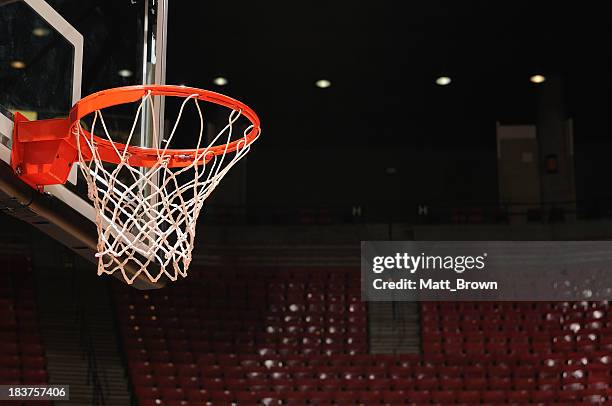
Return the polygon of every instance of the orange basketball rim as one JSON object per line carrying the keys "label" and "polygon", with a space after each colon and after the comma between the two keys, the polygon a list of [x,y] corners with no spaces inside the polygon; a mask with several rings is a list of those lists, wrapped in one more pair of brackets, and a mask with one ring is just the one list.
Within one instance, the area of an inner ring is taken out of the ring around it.
{"label": "orange basketball rim", "polygon": [[218,93],[191,87],[168,85],[137,85],[104,90],[90,95],[77,102],[67,118],[30,121],[20,113],[15,113],[15,121],[11,163],[16,174],[25,182],[38,190],[42,191],[45,185],[64,184],[73,165],[79,161],[79,147],[85,161],[93,158],[90,144],[86,142],[86,138],[95,142],[97,158],[108,163],[119,164],[123,158],[116,151],[126,151],[129,166],[150,168],[160,164],[160,148],[150,148],[128,145],[105,139],[89,133],[80,126],[80,120],[92,113],[112,106],[136,102],[147,96],[166,96],[182,98],[191,98],[224,106],[245,116],[251,123],[250,130],[240,139],[226,143],[197,149],[163,149],[164,164],[168,168],[179,168],[191,165],[198,159],[197,165],[205,164],[216,156],[230,153],[249,146],[261,133],[259,118],[253,110],[242,102]]}

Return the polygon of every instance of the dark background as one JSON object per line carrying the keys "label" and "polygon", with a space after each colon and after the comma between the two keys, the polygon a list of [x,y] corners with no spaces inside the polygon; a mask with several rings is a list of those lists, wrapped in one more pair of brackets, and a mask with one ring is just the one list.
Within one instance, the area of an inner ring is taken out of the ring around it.
{"label": "dark background", "polygon": [[[168,56],[168,83],[177,82],[211,88],[211,78],[221,75],[230,79],[222,91],[245,101],[261,115],[264,132],[248,161],[248,203],[253,205],[374,204],[390,201],[448,204],[497,203],[495,123],[533,124],[538,119],[538,86],[527,80],[532,74],[559,75],[564,82],[566,115],[574,119],[575,163],[578,202],[612,197],[605,184],[611,172],[607,161],[611,131],[609,120],[612,58],[608,50],[612,34],[604,2],[501,1],[337,2],[301,2],[282,5],[276,2],[252,2],[240,4],[207,1],[197,3],[171,2]],[[439,74],[452,77],[452,83],[444,88],[434,83]],[[320,78],[328,78],[333,85],[325,90],[313,85]],[[395,175],[387,175],[387,168],[396,168]]]}
{"label": "dark background", "polygon": [[[496,148],[496,124],[536,124],[538,117],[541,86],[528,81],[533,73],[562,79],[565,116],[574,122],[574,157],[577,211],[609,205],[612,195],[606,185],[611,173],[608,156],[612,146],[611,110],[612,70],[610,8],[602,1],[430,1],[242,2],[169,0],[167,82],[220,91],[252,106],[262,119],[263,133],[242,169],[231,173],[217,191],[210,203],[246,205],[249,211],[325,206],[347,210],[358,204],[383,218],[391,205],[413,209],[420,203],[443,207],[466,206],[492,207],[499,204]],[[85,37],[83,94],[138,82],[137,76],[127,80],[116,74],[122,68],[139,72],[138,14],[143,1],[113,0],[56,0],[51,2]],[[435,79],[443,74],[453,79],[449,86],[436,86]],[[318,79],[330,79],[332,86],[323,90],[314,85]],[[219,75],[228,78],[227,86],[216,86],[212,80]],[[233,198],[238,182],[245,190],[240,198]],[[180,141],[187,145],[193,136],[188,130]]]}

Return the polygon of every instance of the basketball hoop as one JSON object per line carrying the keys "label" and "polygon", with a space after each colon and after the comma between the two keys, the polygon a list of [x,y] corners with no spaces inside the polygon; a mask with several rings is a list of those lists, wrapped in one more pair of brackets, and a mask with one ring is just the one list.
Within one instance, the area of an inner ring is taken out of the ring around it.
{"label": "basketball hoop", "polygon": [[[259,119],[253,110],[239,101],[217,93],[189,87],[160,85],[143,85],[109,89],[88,96],[76,103],[67,119],[28,121],[23,117],[16,115],[12,156],[12,165],[16,173],[26,182],[41,191],[45,185],[64,183],[73,164],[77,161],[88,186],[88,197],[93,202],[98,238],[98,275],[120,272],[127,283],[131,284],[142,274],[155,283],[164,275],[174,282],[180,276],[185,277],[191,261],[198,217],[206,199],[232,167],[249,152],[251,144],[257,139],[261,132]],[[166,139],[158,134],[152,119],[152,148],[131,145],[139,122],[149,108],[151,116],[155,118],[154,96],[171,96],[183,99],[175,124]],[[139,102],[130,132],[124,142],[112,138],[101,111],[112,106]],[[194,102],[200,123],[194,149],[169,149],[185,109],[189,102]],[[204,139],[205,119],[202,101],[229,108],[227,123],[206,146]],[[236,122],[243,115],[250,123],[238,138],[234,137]],[[87,129],[81,119],[91,115],[91,125]]]}

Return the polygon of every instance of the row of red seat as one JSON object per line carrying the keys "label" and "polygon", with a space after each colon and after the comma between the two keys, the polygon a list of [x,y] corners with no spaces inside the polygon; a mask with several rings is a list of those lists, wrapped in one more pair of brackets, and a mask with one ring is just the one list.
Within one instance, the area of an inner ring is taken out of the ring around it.
{"label": "row of red seat", "polygon": [[607,301],[565,301],[553,302],[531,301],[509,302],[478,302],[462,301],[458,302],[450,301],[440,301],[438,302],[421,302],[420,306],[423,314],[428,316],[438,312],[446,315],[458,311],[462,313],[473,311],[479,313],[498,313],[507,314],[508,312],[517,311],[522,314],[536,311],[541,314],[553,310],[559,310],[565,312],[569,312],[573,310],[584,312],[592,310],[606,310],[612,308],[611,304]]}
{"label": "row of red seat", "polygon": [[163,401],[186,401],[200,404],[204,402],[210,402],[215,405],[236,402],[240,405],[253,403],[266,404],[293,404],[299,402],[314,404],[332,403],[337,404],[410,404],[414,405],[437,404],[530,404],[528,403],[551,405],[568,404],[573,405],[583,402],[594,404],[602,404],[610,394],[608,391],[475,391],[453,391],[449,390],[431,391],[404,391],[400,390],[380,391],[298,391],[278,392],[262,390],[251,391],[235,390],[221,390],[153,388],[137,388],[136,393],[142,404],[151,404],[146,400],[160,400],[158,404],[164,404]]}
{"label": "row of red seat", "polygon": [[0,275],[0,384],[43,384],[48,382],[45,355],[41,340],[38,316],[31,265],[25,256],[4,256],[1,260],[0,267],[2,271]]}

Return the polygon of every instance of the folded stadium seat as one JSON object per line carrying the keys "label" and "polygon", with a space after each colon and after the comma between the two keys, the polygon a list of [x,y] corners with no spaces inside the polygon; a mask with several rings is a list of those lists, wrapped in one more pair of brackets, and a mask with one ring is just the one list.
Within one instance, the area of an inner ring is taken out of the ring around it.
{"label": "folded stadium seat", "polygon": [[450,404],[455,403],[455,392],[451,390],[434,390],[436,391],[431,391],[431,399],[433,403],[446,404]]}
{"label": "folded stadium seat", "polygon": [[134,375],[139,374],[153,374],[153,371],[151,363],[147,361],[134,361],[130,360],[129,363],[129,368],[130,372]]}
{"label": "folded stadium seat", "polygon": [[507,402],[513,404],[525,404],[529,403],[531,396],[530,391],[526,390],[509,390],[511,391],[506,391]]}
{"label": "folded stadium seat", "polygon": [[383,399],[383,392],[375,391],[367,391],[363,392],[356,393],[357,403],[361,405],[376,405],[381,403]]}
{"label": "folded stadium seat", "polygon": [[441,389],[446,390],[462,390],[464,387],[463,379],[458,377],[452,378],[454,377],[441,377],[440,380],[440,385]]}
{"label": "folded stadium seat", "polygon": [[177,363],[176,366],[177,376],[186,376],[184,377],[198,376],[199,374],[200,369],[198,365],[194,363],[185,364],[181,363]]}
{"label": "folded stadium seat", "polygon": [[177,377],[173,375],[162,375],[158,374],[154,376],[156,384],[154,385],[160,388],[176,388],[178,385]]}
{"label": "folded stadium seat", "polygon": [[321,392],[311,392],[308,400],[310,404],[319,405],[330,404],[332,403],[334,399],[335,393]]}
{"label": "folded stadium seat", "polygon": [[532,352],[541,356],[546,355],[553,355],[553,347],[551,342],[537,342],[533,341],[531,345],[531,350]]}
{"label": "folded stadium seat", "polygon": [[610,394],[612,397],[612,380],[608,374],[604,375],[596,376],[589,376],[587,382],[587,390],[605,390],[610,389]]}
{"label": "folded stadium seat", "polygon": [[453,366],[439,365],[440,366],[436,366],[436,374],[440,376],[442,378],[459,378],[463,375],[461,367],[457,366]]}
{"label": "folded stadium seat", "polygon": [[404,390],[405,397],[409,403],[423,404],[431,402],[431,395],[430,391],[424,390],[426,391]]}
{"label": "folded stadium seat", "polygon": [[497,361],[500,363],[492,364],[487,366],[488,375],[491,377],[502,378],[508,378],[512,376],[512,371],[513,365],[505,361]]}
{"label": "folded stadium seat", "polygon": [[367,352],[368,346],[367,348],[367,343],[363,342],[362,343],[348,344],[346,345],[345,349],[346,353],[353,355],[361,354]]}
{"label": "folded stadium seat", "polygon": [[517,390],[527,390],[536,389],[537,385],[537,383],[535,379],[530,377],[517,377],[513,379],[513,387]]}
{"label": "folded stadium seat", "polygon": [[238,360],[238,364],[246,368],[256,367],[260,367],[261,365],[259,356],[255,355],[245,354],[240,356]]}
{"label": "folded stadium seat", "polygon": [[557,398],[559,402],[566,402],[572,404],[574,404],[582,400],[583,394],[583,390],[561,390],[557,392]]}
{"label": "folded stadium seat", "polygon": [[148,339],[157,338],[164,338],[166,334],[166,331],[161,327],[151,327],[145,326],[135,325],[133,329],[135,331],[140,331],[143,337],[147,337]]}
{"label": "folded stadium seat", "polygon": [[[362,367],[368,367],[372,365],[380,365],[378,366],[395,364],[395,357],[391,355],[388,356],[381,354],[374,357],[369,354],[359,354],[355,355],[348,355],[333,357],[339,359],[343,365],[350,365]],[[333,360],[330,360],[330,364],[333,364],[337,361]]]}
{"label": "folded stadium seat", "polygon": [[153,365],[154,364],[160,365],[163,364],[171,364],[172,362],[170,352],[166,350],[151,350],[153,351],[148,351],[149,358]]}
{"label": "folded stadium seat", "polygon": [[291,375],[294,379],[310,379],[314,378],[315,371],[315,367],[306,366],[302,366],[304,367],[293,367],[290,373]]}
{"label": "folded stadium seat", "polygon": [[163,405],[166,406],[189,406],[189,401],[185,400],[163,400]]}
{"label": "folded stadium seat", "polygon": [[551,354],[546,354],[542,355],[535,353],[523,353],[521,354],[516,354],[514,358],[519,364],[524,365],[537,365],[542,362],[542,358]]}
{"label": "folded stadium seat", "polygon": [[[369,368],[360,366],[346,366],[340,367],[335,368],[331,367],[328,369],[330,374],[334,375],[334,374],[339,376],[345,379],[357,379],[366,378],[369,370],[372,369],[374,370],[374,366]],[[381,376],[385,376],[384,371]],[[377,372],[380,374],[380,371]]]}
{"label": "folded stadium seat", "polygon": [[[342,390],[343,387],[345,387],[345,381],[344,381],[340,379],[336,379],[332,378],[333,379],[327,379],[321,380],[321,382],[319,386],[321,390],[326,391],[338,391]],[[347,389],[351,389],[353,388],[347,387]]]}
{"label": "folded stadium seat", "polygon": [[29,343],[26,344],[22,343],[19,347],[22,356],[40,356],[40,357],[44,356],[44,351],[43,346],[39,344]]}
{"label": "folded stadium seat", "polygon": [[480,403],[480,392],[476,390],[467,390],[463,391],[459,391],[455,393],[456,401],[459,403]]}
{"label": "folded stadium seat", "polygon": [[368,379],[379,379],[386,378],[387,374],[387,368],[384,366],[355,366],[351,368],[357,368],[363,371],[362,374],[364,376]]}
{"label": "folded stadium seat", "polygon": [[572,383],[563,382],[562,387],[561,385],[562,390],[567,391],[582,391],[586,388],[586,384],[583,382],[570,382]]}
{"label": "folded stadium seat", "polygon": [[507,398],[505,391],[501,390],[487,390],[481,392],[481,398],[484,403],[489,403],[496,404],[505,403]]}
{"label": "folded stadium seat", "polygon": [[224,381],[225,387],[229,390],[233,392],[238,391],[247,391],[249,388],[249,382],[245,379],[244,379],[225,378]]}
{"label": "folded stadium seat", "polygon": [[27,370],[40,370],[46,368],[46,361],[44,356],[38,356],[22,355],[21,358],[22,369]]}
{"label": "folded stadium seat", "polygon": [[280,394],[290,392],[294,390],[294,381],[290,380],[277,380],[279,381],[274,381],[270,383],[272,391],[276,392]]}
{"label": "folded stadium seat", "polygon": [[374,379],[371,379],[367,381],[367,386],[368,390],[373,391],[385,391],[390,389],[391,387],[391,382],[389,379],[385,378],[378,378]]}
{"label": "folded stadium seat", "polygon": [[157,399],[161,398],[161,392],[158,388],[154,387],[142,386],[137,386],[133,389],[138,399],[142,400],[143,399]]}
{"label": "folded stadium seat", "polygon": [[485,347],[484,342],[476,342],[476,343],[467,341],[463,345],[463,349],[466,354],[470,357],[480,355],[485,353]]}
{"label": "folded stadium seat", "polygon": [[219,377],[223,376],[223,370],[220,366],[216,365],[213,365],[209,366],[200,366],[199,371],[200,369],[199,375],[204,378],[208,378]]}
{"label": "folded stadium seat", "polygon": [[142,362],[146,362],[149,361],[149,354],[147,350],[143,348],[139,348],[141,349],[128,349],[126,352],[127,357],[130,362],[138,361]]}
{"label": "folded stadium seat", "polygon": [[553,377],[552,376],[548,377],[543,377],[541,372],[539,378],[538,376],[537,384],[537,388],[540,390],[549,390],[557,388],[559,388],[561,384],[561,381],[559,376]]}
{"label": "folded stadium seat", "polygon": [[0,347],[0,354],[5,355],[15,355],[19,354],[19,345],[16,343],[2,343],[2,347]]}
{"label": "folded stadium seat", "polygon": [[235,397],[230,391],[224,390],[211,390],[207,393],[209,393],[209,398],[212,403],[216,405],[222,403],[228,404],[235,403]]}
{"label": "folded stadium seat", "polygon": [[167,342],[165,338],[161,337],[154,337],[152,338],[146,338],[144,341],[144,345],[148,350],[153,351],[163,351],[167,350]]}
{"label": "folded stadium seat", "polygon": [[139,399],[138,402],[138,406],[165,406],[164,400],[163,402],[162,399]]}
{"label": "folded stadium seat", "polygon": [[343,385],[346,390],[357,391],[366,391],[368,387],[369,383],[370,382],[364,379],[347,379],[343,381]]}
{"label": "folded stadium seat", "polygon": [[179,376],[177,379],[177,385],[184,390],[189,389],[196,389],[200,387],[200,378],[196,376]]}
{"label": "folded stadium seat", "polygon": [[207,390],[210,391],[214,390],[217,391],[221,391],[225,389],[225,383],[223,379],[218,377],[216,378],[205,378],[201,379],[200,384],[202,388]]}
{"label": "folded stadium seat", "polygon": [[437,377],[431,377],[433,378],[426,377],[422,377],[424,378],[418,378],[412,383],[416,389],[421,390],[436,390],[440,389],[440,383]]}
{"label": "folded stadium seat", "polygon": [[358,403],[360,400],[360,393],[352,391],[331,391],[331,399],[334,403],[344,405],[350,405]]}
{"label": "folded stadium seat", "polygon": [[388,373],[389,377],[393,380],[400,379],[404,379],[408,378],[412,376],[412,370],[409,366],[405,366],[393,365],[388,367]]}
{"label": "folded stadium seat", "polygon": [[283,402],[290,405],[306,405],[310,395],[310,392],[293,391],[295,392],[287,392],[282,395]]}
{"label": "folded stadium seat", "polygon": [[[288,369],[280,366],[274,366],[276,367],[269,368],[267,369],[269,376],[270,380],[286,380],[291,378],[291,376]],[[259,371],[263,371],[263,368],[262,370]]]}
{"label": "folded stadium seat", "polygon": [[[586,365],[581,362],[579,363],[574,363],[562,366],[561,368],[561,375],[564,383],[571,382],[582,382],[586,381],[587,370],[583,367]],[[588,359],[582,358],[586,362],[588,363]],[[569,364],[569,358],[568,361]]]}
{"label": "folded stadium seat", "polygon": [[531,345],[529,342],[525,343],[521,342],[516,342],[510,341],[509,345],[508,346],[508,355],[513,358],[518,358],[522,357],[522,356],[530,353],[531,349]]}
{"label": "folded stadium seat", "polygon": [[206,401],[210,400],[210,395],[209,390],[203,389],[188,388],[184,390],[186,399],[191,404],[199,404]]}
{"label": "folded stadium seat", "polygon": [[46,370],[42,369],[23,369],[21,375],[21,384],[46,384],[48,381],[48,375]]}
{"label": "folded stadium seat", "polygon": [[171,350],[170,353],[170,358],[173,363],[178,364],[190,364],[194,362],[195,360],[193,355],[191,352],[181,351],[175,351]]}
{"label": "folded stadium seat", "polygon": [[531,401],[534,403],[543,403],[547,404],[554,403],[557,398],[557,391],[553,390],[536,390],[531,392]]}
{"label": "folded stadium seat", "polygon": [[510,390],[512,387],[512,382],[510,378],[506,377],[499,377],[493,376],[493,374],[492,373],[488,381],[488,388],[492,390]]}
{"label": "folded stadium seat", "polygon": [[607,395],[606,391],[597,391],[590,390],[582,392],[582,400],[583,404],[588,404],[592,405],[605,403],[607,399]]}
{"label": "folded stadium seat", "polygon": [[156,380],[154,376],[150,374],[136,374],[131,377],[131,379],[132,383],[137,386],[146,386],[151,387],[155,386]]}
{"label": "folded stadium seat", "polygon": [[250,391],[243,390],[239,390],[235,392],[234,396],[237,403],[241,405],[244,404],[260,404],[259,401],[260,397],[257,393]]}
{"label": "folded stadium seat", "polygon": [[433,365],[413,365],[411,368],[414,375],[416,379],[427,378],[435,378],[437,375],[437,367]]}
{"label": "folded stadium seat", "polygon": [[321,380],[319,379],[309,378],[305,378],[299,379],[299,378],[295,380],[295,385],[298,391],[302,392],[306,392],[315,391],[319,390],[319,385],[321,384]]}
{"label": "folded stadium seat", "polygon": [[[138,349],[145,348],[144,345],[145,347],[144,341],[142,337],[125,337],[124,340],[124,344],[125,348],[130,349]],[[1,336],[0,339],[1,341]]]}
{"label": "folded stadium seat", "polygon": [[0,381],[3,384],[19,384],[21,381],[21,371],[17,368],[0,368]]}
{"label": "folded stadium seat", "polygon": [[235,354],[218,354],[216,358],[217,358],[217,364],[218,364],[223,367],[234,366],[238,366],[240,358]]}
{"label": "folded stadium seat", "polygon": [[487,389],[487,382],[486,378],[468,377],[467,374],[464,380],[464,385],[465,389],[470,390],[483,390]]}
{"label": "folded stadium seat", "polygon": [[425,338],[424,338],[421,345],[423,352],[427,354],[436,353],[438,353],[442,351],[443,347],[443,343],[439,341],[430,341],[429,339]]}
{"label": "folded stadium seat", "polygon": [[185,394],[182,388],[174,388],[176,387],[170,388],[171,387],[166,388],[162,387],[163,388],[159,388],[159,389],[161,393],[161,398],[164,400],[184,400],[185,398]]}
{"label": "folded stadium seat", "polygon": [[605,350],[612,351],[612,334],[607,334],[609,335],[602,335],[599,341],[599,347],[601,350]]}
{"label": "folded stadium seat", "polygon": [[504,341],[496,341],[498,342],[490,341],[492,342],[488,342],[485,346],[485,351],[496,356],[500,356],[508,354],[509,352],[508,344]]}
{"label": "folded stadium seat", "polygon": [[570,334],[565,334],[563,335],[555,335],[552,340],[552,350],[555,352],[573,352],[576,348],[574,335]]}
{"label": "folded stadium seat", "polygon": [[150,363],[153,374],[159,376],[165,375],[176,375],[176,365],[171,362],[152,362]]}
{"label": "folded stadium seat", "polygon": [[581,333],[576,335],[575,340],[576,338],[576,347],[579,352],[589,352],[597,350],[599,346],[598,342],[599,338],[598,334],[591,331],[584,331]]}
{"label": "folded stadium seat", "polygon": [[404,391],[388,390],[380,393],[382,401],[385,405],[390,405],[405,404],[407,397],[406,393]]}
{"label": "folded stadium seat", "polygon": [[[202,367],[211,366],[216,365],[217,363],[216,355],[211,353],[206,353],[205,351],[201,351],[194,348],[194,350],[196,353],[196,364]],[[193,341],[191,345],[195,344]]]}
{"label": "folded stadium seat", "polygon": [[21,365],[21,358],[17,355],[0,355],[0,368],[19,368]]}

